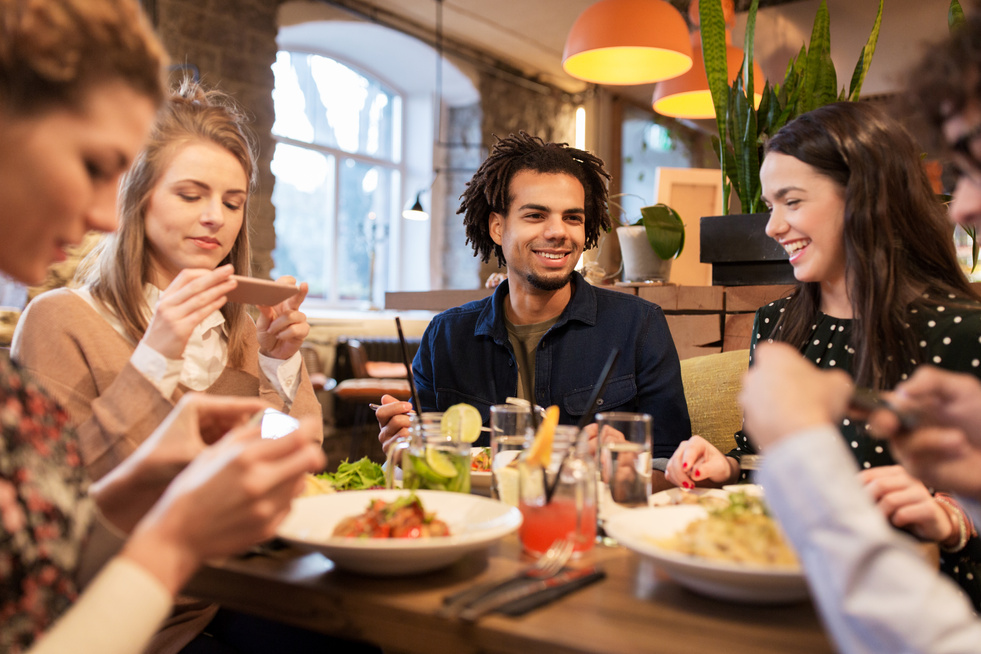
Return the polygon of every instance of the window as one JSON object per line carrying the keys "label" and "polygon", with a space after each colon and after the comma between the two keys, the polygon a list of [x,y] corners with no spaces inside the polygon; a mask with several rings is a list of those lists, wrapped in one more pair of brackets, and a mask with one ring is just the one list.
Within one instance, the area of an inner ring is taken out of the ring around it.
{"label": "window", "polygon": [[403,169],[402,154],[402,97],[379,80],[327,56],[294,51],[280,51],[273,67],[275,119],[273,130],[276,145],[271,166],[277,181],[271,199],[276,208],[276,242],[273,277],[289,274],[310,284],[310,297],[320,298],[330,305],[362,305],[380,299],[388,273],[390,232],[401,211]]}

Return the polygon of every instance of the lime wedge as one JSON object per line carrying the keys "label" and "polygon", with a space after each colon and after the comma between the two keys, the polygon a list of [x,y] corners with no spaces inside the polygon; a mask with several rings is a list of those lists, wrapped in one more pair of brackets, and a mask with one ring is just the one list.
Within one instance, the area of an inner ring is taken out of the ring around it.
{"label": "lime wedge", "polygon": [[459,440],[469,443],[475,442],[479,436],[482,424],[482,419],[478,409],[468,404],[461,403],[450,406],[443,414],[440,425],[440,430],[443,437],[452,440]]}
{"label": "lime wedge", "polygon": [[452,461],[444,454],[436,448],[431,446],[427,446],[425,455],[426,461],[432,471],[438,475],[445,478],[452,478],[457,476],[458,472]]}

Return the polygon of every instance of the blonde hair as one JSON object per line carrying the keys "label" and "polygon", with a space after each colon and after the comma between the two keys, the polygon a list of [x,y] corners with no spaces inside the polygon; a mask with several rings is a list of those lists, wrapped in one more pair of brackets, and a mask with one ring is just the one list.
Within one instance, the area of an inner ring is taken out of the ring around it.
{"label": "blonde hair", "polygon": [[[147,144],[123,179],[120,190],[119,229],[99,243],[80,268],[79,278],[90,287],[92,294],[114,312],[133,341],[140,341],[149,324],[150,309],[145,299],[144,286],[151,281],[151,262],[145,234],[145,219],[151,195],[177,150],[190,143],[201,141],[213,143],[225,149],[237,159],[245,172],[249,187],[243,210],[243,223],[229,253],[220,265],[231,263],[239,274],[249,274],[251,267],[251,250],[249,240],[249,201],[256,182],[254,142],[244,115],[228,95],[216,90],[206,90],[196,83],[185,81],[171,96],[158,115]],[[230,365],[241,365],[244,359],[245,330],[255,328],[242,305],[228,302],[221,310],[226,321]]]}
{"label": "blonde hair", "polygon": [[158,105],[165,99],[164,69],[168,58],[135,0],[0,0],[0,110],[12,116],[22,116],[57,107],[76,108],[87,92],[97,85],[120,80]]}

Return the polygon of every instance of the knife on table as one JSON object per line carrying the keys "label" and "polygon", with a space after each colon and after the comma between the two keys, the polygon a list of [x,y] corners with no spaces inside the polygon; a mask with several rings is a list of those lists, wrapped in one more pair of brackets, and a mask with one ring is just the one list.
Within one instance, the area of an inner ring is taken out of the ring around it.
{"label": "knife on table", "polygon": [[[583,568],[571,568],[552,577],[540,580],[530,580],[525,584],[495,593],[474,603],[460,612],[459,617],[465,621],[473,621],[491,611],[508,608],[506,612],[518,615],[605,577],[605,573],[594,566]],[[519,604],[520,600],[528,600]]]}

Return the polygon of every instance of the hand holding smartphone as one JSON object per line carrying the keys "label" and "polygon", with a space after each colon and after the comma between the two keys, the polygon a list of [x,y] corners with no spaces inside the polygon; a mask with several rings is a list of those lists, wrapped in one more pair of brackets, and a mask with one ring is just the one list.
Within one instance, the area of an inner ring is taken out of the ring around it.
{"label": "hand holding smartphone", "polygon": [[276,439],[281,438],[295,431],[299,426],[299,421],[295,418],[272,408],[268,408],[255,414],[250,421],[253,424],[259,424],[261,438],[266,439]]}
{"label": "hand holding smartphone", "polygon": [[299,293],[299,288],[291,285],[277,283],[273,281],[237,275],[232,275],[229,277],[237,282],[236,288],[229,292],[226,297],[231,302],[264,306],[273,306]]}

